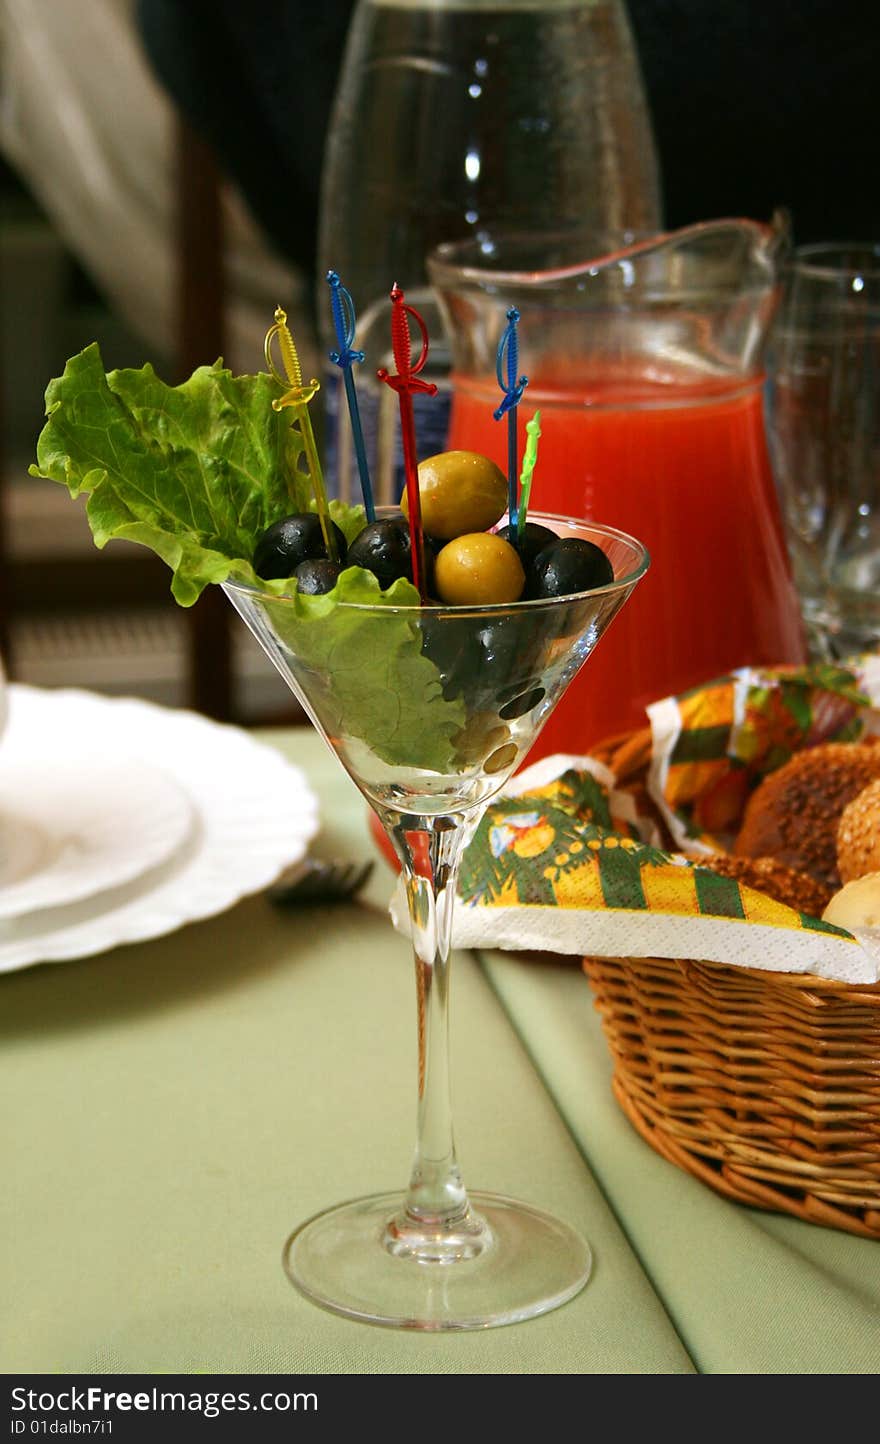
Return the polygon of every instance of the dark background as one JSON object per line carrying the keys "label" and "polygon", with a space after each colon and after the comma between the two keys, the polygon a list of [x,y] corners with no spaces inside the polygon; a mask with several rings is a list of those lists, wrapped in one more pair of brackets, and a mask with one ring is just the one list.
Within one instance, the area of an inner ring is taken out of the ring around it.
{"label": "dark background", "polygon": [[[790,210],[795,241],[879,239],[875,167],[877,111],[874,97],[880,74],[871,5],[860,0],[629,0],[628,10],[641,61],[660,156],[666,225],[671,228],[725,214],[767,219],[778,205]],[[322,149],[352,0],[138,0],[138,22],[147,53],[160,79],[198,130],[211,141],[225,169],[238,182],[275,248],[314,275],[316,236],[300,217],[316,214]],[[300,198],[295,225],[279,198],[291,187]]]}

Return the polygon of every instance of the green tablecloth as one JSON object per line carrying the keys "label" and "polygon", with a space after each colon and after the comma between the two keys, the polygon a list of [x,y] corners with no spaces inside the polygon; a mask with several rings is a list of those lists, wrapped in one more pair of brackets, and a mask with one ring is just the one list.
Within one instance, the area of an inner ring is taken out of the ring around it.
{"label": "green tablecloth", "polygon": [[[876,1372],[880,1358],[880,1245],[725,1202],[653,1153],[631,1130],[610,1096],[608,1059],[585,979],[576,964],[458,955],[453,982],[454,1085],[460,1158],[470,1185],[518,1195],[560,1214],[585,1232],[594,1247],[594,1276],[580,1297],[542,1320],[476,1334],[420,1335],[372,1328],[317,1310],[291,1289],[280,1267],[281,1244],[294,1225],[324,1205],[406,1182],[415,1112],[415,1008],[409,948],[380,913],[362,905],[283,914],[257,896],[221,916],[163,938],[74,963],[40,966],[0,979],[0,1139],[6,1174],[0,1198],[0,1370],[7,1372],[523,1373]],[[299,730],[270,737],[306,769],[322,801],[324,828],[317,850],[369,853],[363,803],[313,733]],[[390,874],[378,868],[369,893],[378,902],[390,891]]]}

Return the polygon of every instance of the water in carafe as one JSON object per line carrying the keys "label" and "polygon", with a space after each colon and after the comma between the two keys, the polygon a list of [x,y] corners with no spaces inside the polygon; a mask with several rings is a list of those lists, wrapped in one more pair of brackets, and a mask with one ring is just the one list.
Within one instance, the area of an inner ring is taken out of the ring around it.
{"label": "water in carafe", "polygon": [[[415,398],[419,457],[444,448],[449,413],[448,352],[425,270],[425,255],[439,242],[472,236],[487,243],[503,231],[655,231],[660,224],[659,183],[654,143],[636,54],[622,0],[365,0],[359,0],[348,39],[326,151],[319,237],[320,275],[334,268],[354,298],[359,320],[355,343],[367,356],[356,377],[376,500],[397,501],[402,484],[396,398],[375,380],[376,368],[390,363],[389,290],[396,281],[426,317],[432,339],[429,367],[441,396]],[[342,495],[358,496],[357,474],[339,369],[328,362],[323,390],[327,423],[327,472]],[[324,355],[337,345],[325,286],[319,300]]]}

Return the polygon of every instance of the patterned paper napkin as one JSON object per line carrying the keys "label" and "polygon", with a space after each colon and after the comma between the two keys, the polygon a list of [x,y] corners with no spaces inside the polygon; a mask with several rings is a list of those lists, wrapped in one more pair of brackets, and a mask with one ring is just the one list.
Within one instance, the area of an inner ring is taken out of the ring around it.
{"label": "patterned paper napkin", "polygon": [[[677,845],[694,852],[722,849],[735,831],[748,795],[761,778],[802,748],[827,740],[853,740],[880,729],[880,657],[868,657],[840,667],[744,669],[649,708],[653,747],[647,789],[628,788],[595,759],[557,756],[543,760],[514,779],[507,794],[489,807],[465,856],[455,913],[455,945],[584,955],[681,957],[816,975],[853,983],[880,981],[880,947],[870,937],[853,935],[777,902],[659,845],[658,815]],[[400,890],[391,905],[395,923],[405,929],[405,903]]]}

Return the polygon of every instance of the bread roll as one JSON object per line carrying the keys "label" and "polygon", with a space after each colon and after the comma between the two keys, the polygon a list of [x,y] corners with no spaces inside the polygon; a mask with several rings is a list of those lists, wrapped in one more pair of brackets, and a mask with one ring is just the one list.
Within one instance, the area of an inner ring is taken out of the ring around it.
{"label": "bread roll", "polygon": [[880,872],[874,872],[849,882],[833,895],[823,914],[823,920],[850,931],[872,929],[880,930]]}
{"label": "bread roll", "polygon": [[825,743],[799,753],[764,779],[749,799],[733,850],[735,856],[773,858],[835,890],[840,884],[837,856],[837,832],[840,816],[847,804],[875,779],[880,779],[880,748],[872,745]]}
{"label": "bread roll", "polygon": [[867,786],[844,808],[839,821],[836,840],[838,868],[841,880],[845,883],[873,872],[880,872],[880,778]]}
{"label": "bread roll", "polygon": [[700,859],[700,864],[723,876],[735,879],[777,901],[813,917],[820,918],[832,895],[832,888],[772,858],[763,857],[755,858],[717,855],[707,859]]}

